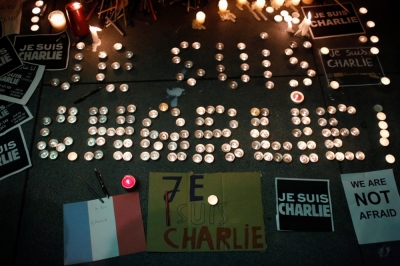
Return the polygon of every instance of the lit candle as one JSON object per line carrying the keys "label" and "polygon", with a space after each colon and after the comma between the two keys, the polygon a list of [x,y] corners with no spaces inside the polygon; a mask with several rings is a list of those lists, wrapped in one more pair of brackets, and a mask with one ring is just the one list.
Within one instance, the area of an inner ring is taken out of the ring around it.
{"label": "lit candle", "polygon": [[265,0],[257,0],[256,3],[256,8],[258,9],[262,9],[265,5]]}
{"label": "lit candle", "polygon": [[38,16],[34,16],[31,18],[31,22],[36,23],[39,21],[39,17]]}
{"label": "lit candle", "polygon": [[128,191],[132,191],[135,184],[136,184],[136,180],[134,176],[130,175],[126,175],[122,178],[121,183],[121,185]]}
{"label": "lit candle", "polygon": [[291,1],[292,5],[296,6],[299,5],[300,1],[301,0],[293,0]]}
{"label": "lit candle", "polygon": [[393,155],[389,154],[385,156],[385,158],[387,162],[393,164],[395,161],[395,157]]}
{"label": "lit candle", "polygon": [[297,104],[301,103],[301,101],[302,103],[304,99],[304,95],[301,92],[297,91],[293,91],[290,96],[292,101]]}
{"label": "lit candle", "polygon": [[201,11],[196,14],[196,19],[197,23],[201,25],[204,24],[206,15],[205,14],[205,13]]}
{"label": "lit candle", "polygon": [[386,138],[380,138],[380,143],[382,146],[386,146],[385,147],[389,145],[389,140]]}
{"label": "lit candle", "polygon": [[361,36],[360,35],[359,40],[361,43],[366,43],[367,41],[367,37],[365,36]]}
{"label": "lit candle", "polygon": [[63,12],[56,10],[57,11],[53,11],[49,14],[48,19],[53,28],[56,32],[62,31],[66,29],[66,19],[63,13]]}
{"label": "lit candle", "polygon": [[89,27],[91,33],[92,39],[94,44],[96,44],[100,42],[100,40],[98,36],[97,31],[101,31],[101,29],[96,27],[90,26]]}
{"label": "lit candle", "polygon": [[42,7],[44,3],[43,1],[36,1],[35,4],[35,6],[40,7]]}
{"label": "lit candle", "polygon": [[275,14],[274,19],[276,22],[281,22],[283,19],[281,15],[276,15]]}
{"label": "lit candle", "polygon": [[313,0],[302,0],[302,3],[307,4],[312,4],[313,2]]}
{"label": "lit candle", "polygon": [[375,27],[375,23],[372,21],[368,21],[366,25],[370,28],[371,28]]}
{"label": "lit candle", "polygon": [[386,77],[382,77],[381,80],[382,84],[385,85],[389,85],[390,83],[390,79]]}
{"label": "lit candle", "polygon": [[372,54],[378,54],[379,53],[379,49],[375,47],[372,47],[370,50]]}
{"label": "lit candle", "polygon": [[293,17],[292,19],[292,23],[297,25],[298,24],[300,23],[300,19],[296,17]]}
{"label": "lit candle", "polygon": [[87,23],[82,4],[78,2],[73,2],[75,3],[69,3],[65,6],[69,22],[72,28],[74,35],[78,37],[82,37],[88,34],[89,34],[89,26]]}
{"label": "lit candle", "polygon": [[339,84],[337,81],[331,81],[330,83],[330,87],[333,89],[338,89],[340,85]]}
{"label": "lit candle", "polygon": [[222,11],[226,11],[227,9],[228,4],[226,0],[220,0],[218,4],[219,10]]}
{"label": "lit candle", "polygon": [[40,27],[36,24],[35,24],[31,26],[31,31],[37,31],[39,28]]}
{"label": "lit candle", "polygon": [[35,14],[39,14],[41,10],[39,7],[36,7],[32,9],[32,13]]}
{"label": "lit candle", "polygon": [[368,11],[366,8],[362,7],[359,9],[359,12],[362,14],[366,14]]}
{"label": "lit candle", "polygon": [[274,8],[272,6],[268,6],[266,9],[266,12],[269,13],[273,13],[274,12]]}
{"label": "lit candle", "polygon": [[326,47],[322,47],[320,50],[322,54],[326,55],[329,54],[329,49]]}
{"label": "lit candle", "polygon": [[247,0],[239,0],[237,1],[239,5],[243,5],[247,3]]}
{"label": "lit candle", "polygon": [[386,118],[386,114],[382,112],[378,112],[377,115],[376,115],[379,120],[385,120]]}
{"label": "lit candle", "polygon": [[278,9],[283,5],[284,1],[285,0],[271,0],[271,6],[276,9]]}
{"label": "lit candle", "polygon": [[311,14],[312,13],[308,12],[308,18],[304,18],[303,23],[302,21],[301,34],[302,36],[306,36],[308,33],[311,23]]}
{"label": "lit candle", "polygon": [[376,36],[372,36],[371,35],[370,40],[372,43],[377,43],[379,40],[380,39]]}

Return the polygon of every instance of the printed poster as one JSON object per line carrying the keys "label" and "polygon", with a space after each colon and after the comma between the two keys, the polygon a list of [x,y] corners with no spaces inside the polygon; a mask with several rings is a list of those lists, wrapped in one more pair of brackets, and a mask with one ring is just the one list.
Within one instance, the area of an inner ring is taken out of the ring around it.
{"label": "printed poster", "polygon": [[64,265],[89,262],[145,251],[146,245],[142,216],[138,192],[131,193],[103,198],[104,204],[97,199],[83,202],[64,204],[63,208],[64,218]]}
{"label": "printed poster", "polygon": [[0,77],[0,99],[24,105],[28,102],[30,98],[36,89],[43,75],[45,67],[42,65],[38,65],[30,63],[24,62],[24,64],[11,72],[4,75]]}
{"label": "printed poster", "polygon": [[[260,172],[245,172],[241,173],[218,173],[204,174],[182,173],[150,173],[149,180],[149,192],[147,238],[147,251],[154,252],[207,252],[230,251],[265,251],[266,249],[260,178]],[[210,196],[215,200],[211,205],[208,201]]]}
{"label": "printed poster", "polygon": [[30,62],[31,63],[45,66],[46,70],[62,70],[67,68],[70,48],[70,40],[66,31],[55,34],[24,35],[16,35],[14,42],[14,47],[22,61]]}
{"label": "printed poster", "polygon": [[31,163],[28,151],[26,145],[24,136],[21,127],[18,127],[1,136],[0,141],[0,180],[22,171],[31,166]]}
{"label": "printed poster", "polygon": [[342,174],[341,177],[351,216],[359,244],[366,244],[400,240],[400,201],[398,192],[392,169],[378,171],[348,174]]}
{"label": "printed poster", "polygon": [[19,67],[23,64],[12,44],[7,36],[3,36],[0,40],[0,76],[6,74]]}
{"label": "printed poster", "polygon": [[332,208],[329,184],[329,180],[315,179],[278,178],[275,179],[276,195],[277,229],[280,230],[305,231],[324,231],[329,232],[334,230]]}
{"label": "printed poster", "polygon": [[4,135],[5,134],[11,130],[28,121],[33,118],[33,117],[28,108],[25,106],[4,101],[0,101],[0,136]]}
{"label": "printed poster", "polygon": [[340,2],[347,10],[347,11],[337,4],[325,5],[303,6],[301,8],[305,17],[306,17],[310,11],[311,17],[311,23],[310,30],[312,38],[315,39],[353,35],[365,34],[365,31],[356,11],[351,3],[344,3]]}
{"label": "printed poster", "polygon": [[384,73],[378,57],[370,52],[370,47],[354,47],[352,48],[337,48],[329,49],[329,54],[326,55],[319,53],[321,58],[328,85],[332,81],[337,81],[340,85],[340,87],[353,86],[376,85],[381,85],[381,79],[384,75]]}

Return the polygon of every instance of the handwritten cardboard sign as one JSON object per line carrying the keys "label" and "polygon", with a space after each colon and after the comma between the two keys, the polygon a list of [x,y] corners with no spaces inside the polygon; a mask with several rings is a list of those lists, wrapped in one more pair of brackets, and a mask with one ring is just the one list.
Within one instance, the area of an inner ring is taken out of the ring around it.
{"label": "handwritten cardboard sign", "polygon": [[0,76],[1,76],[10,72],[19,67],[23,64],[18,55],[12,44],[8,38],[7,36],[3,36],[0,40]]}
{"label": "handwritten cardboard sign", "polygon": [[343,8],[336,4],[332,5],[301,6],[304,16],[306,16],[310,12],[312,17],[310,31],[313,39],[318,39],[351,35],[361,34],[365,33],[365,31],[356,12],[355,11],[352,3],[342,3],[348,10],[349,12],[345,11]]}
{"label": "handwritten cardboard sign", "polygon": [[18,127],[1,136],[0,141],[0,180],[22,171],[31,166],[31,163],[28,151],[26,145],[24,136],[21,128]]}
{"label": "handwritten cardboard sign", "polygon": [[338,81],[341,87],[351,86],[374,85],[382,84],[380,80],[384,75],[378,56],[371,53],[369,47],[355,47],[353,48],[334,48],[329,50],[329,54],[325,55],[320,53],[320,57],[323,65],[328,84],[332,81]]}
{"label": "handwritten cardboard sign", "polygon": [[280,230],[307,231],[334,231],[332,208],[329,186],[329,180],[309,179],[281,178],[275,178],[276,195],[277,229]]}
{"label": "handwritten cardboard sign", "polygon": [[[149,180],[149,196],[147,238],[147,251],[160,252],[239,251],[265,251],[266,247],[260,179],[260,173],[225,173],[203,174],[181,173],[150,173]],[[219,201],[214,205],[209,204],[208,199],[209,195],[215,195]]]}
{"label": "handwritten cardboard sign", "polygon": [[400,222],[400,199],[392,169],[362,173],[346,174],[341,175],[342,182],[350,211],[353,224],[359,244],[365,244],[400,240],[400,232],[399,228]]}
{"label": "handwritten cardboard sign", "polygon": [[46,70],[62,70],[67,68],[68,64],[69,53],[70,47],[70,40],[68,35],[66,31],[55,34],[26,35],[16,35],[14,42],[14,46],[21,60],[32,63],[46,66]]}

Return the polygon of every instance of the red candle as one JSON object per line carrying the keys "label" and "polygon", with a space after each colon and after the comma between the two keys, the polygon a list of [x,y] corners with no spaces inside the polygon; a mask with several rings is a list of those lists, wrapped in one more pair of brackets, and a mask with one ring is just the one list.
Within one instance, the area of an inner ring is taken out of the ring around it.
{"label": "red candle", "polygon": [[65,6],[68,19],[72,29],[75,36],[80,37],[84,36],[88,34],[89,34],[89,27],[86,21],[85,15],[84,13],[82,4],[78,2],[73,2],[75,3],[69,3]]}
{"label": "red candle", "polygon": [[130,175],[126,175],[122,178],[121,182],[122,186],[127,190],[131,192],[136,182],[136,180],[134,176]]}
{"label": "red candle", "polygon": [[301,92],[297,91],[293,91],[290,96],[292,101],[295,103],[297,103],[297,104],[302,102],[304,100],[304,96]]}

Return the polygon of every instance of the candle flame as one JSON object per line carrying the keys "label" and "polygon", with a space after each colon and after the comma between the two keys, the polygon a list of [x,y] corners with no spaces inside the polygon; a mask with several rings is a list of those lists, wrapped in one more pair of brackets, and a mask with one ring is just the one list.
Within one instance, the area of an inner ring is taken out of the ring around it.
{"label": "candle flame", "polygon": [[311,20],[311,14],[312,13],[308,12],[308,20]]}
{"label": "candle flame", "polygon": [[90,32],[91,31],[101,31],[102,29],[98,27],[96,27],[89,25]]}

